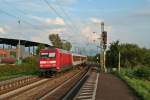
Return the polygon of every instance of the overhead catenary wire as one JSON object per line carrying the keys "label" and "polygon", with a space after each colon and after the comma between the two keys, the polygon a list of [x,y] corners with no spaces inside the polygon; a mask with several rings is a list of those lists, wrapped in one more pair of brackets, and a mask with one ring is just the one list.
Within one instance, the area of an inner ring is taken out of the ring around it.
{"label": "overhead catenary wire", "polygon": [[17,24],[19,20],[20,23],[20,21],[31,26],[35,29],[37,29],[42,32],[45,32],[47,33],[48,32],[43,30],[43,31],[41,29],[41,28],[25,20],[21,19],[21,17],[17,17],[19,16],[13,14],[1,9],[0,7],[0,13],[2,13],[17,20]]}
{"label": "overhead catenary wire", "polygon": [[[54,13],[61,18],[65,19],[64,16],[63,16],[60,14],[59,13],[48,1],[49,0],[43,0],[47,5],[51,11],[52,9]],[[77,27],[76,30],[73,26],[73,28],[70,26],[69,26],[67,22],[65,23],[70,27],[71,27],[73,32],[75,32],[75,34],[78,29]],[[66,13],[65,12],[65,14],[66,14]],[[67,16],[68,16],[68,15],[67,14]],[[70,29],[70,31],[71,31],[71,30]],[[73,31],[74,30],[76,31]]]}
{"label": "overhead catenary wire", "polygon": [[64,7],[62,7],[58,0],[55,0],[60,8],[60,9],[64,15],[65,15],[72,25],[76,30],[80,30],[79,29],[73,22],[69,14],[65,11]]}
{"label": "overhead catenary wire", "polygon": [[[42,30],[42,28],[36,25],[35,25],[31,22],[26,19],[22,19],[24,18],[19,15],[14,14],[13,12],[9,12],[4,9],[4,11],[1,7],[0,9],[0,12],[6,15],[16,19],[18,22],[20,19],[21,22],[29,25],[33,27],[33,28],[38,30],[42,32],[46,32],[47,34],[47,31],[46,30]],[[73,29],[70,29],[67,31],[73,31],[73,33],[77,33],[75,32],[79,29],[77,28],[76,27],[72,21],[72,20],[69,15],[69,14],[66,13],[68,12],[64,12],[64,15],[68,18],[66,19],[70,21],[70,25],[71,23],[73,24],[69,26],[68,23],[68,21],[66,22],[67,26],[71,27],[72,28],[73,25]],[[64,16],[61,15],[57,10],[56,8],[55,10],[55,6],[54,8],[51,4],[49,8],[55,12],[58,16],[64,19],[65,19]],[[23,14],[28,14],[23,12],[25,11],[19,9],[15,7],[14,7],[17,11],[18,13],[18,11]],[[7,5],[8,3],[9,5],[9,3],[5,0]],[[48,0],[43,0],[46,1],[48,2]],[[63,10],[64,10],[63,6],[62,9]],[[71,36],[69,33],[70,36],[68,37],[72,37]],[[48,4],[50,4],[49,2]]]}
{"label": "overhead catenary wire", "polygon": [[[13,7],[14,9],[18,11],[18,12],[23,14],[26,15],[27,13],[22,10],[17,8],[18,7]],[[7,0],[3,0],[3,1],[5,5],[9,5],[12,4],[7,1]]]}
{"label": "overhead catenary wire", "polygon": [[[57,4],[60,8],[60,9],[62,12],[67,18],[71,23],[75,30],[76,29],[79,33],[80,31],[77,25],[75,24],[74,23],[71,18],[69,14],[67,13],[63,6],[62,7],[59,1],[59,0],[55,0]],[[87,40],[89,39],[87,38],[86,36]]]}
{"label": "overhead catenary wire", "polygon": [[[75,30],[76,29],[79,33],[80,31],[77,25],[75,24],[74,23],[70,16],[66,11],[63,6],[62,7],[58,0],[55,0],[57,4],[60,8],[60,9],[62,12],[67,18],[71,23]],[[86,38],[87,38],[87,37],[86,36]]]}
{"label": "overhead catenary wire", "polygon": [[[49,9],[55,11],[53,12],[57,14],[55,15],[57,15],[61,18],[66,19],[60,14],[59,13],[48,1],[49,0],[42,0],[48,5]],[[63,15],[66,15],[69,20],[70,20],[68,17],[68,13],[67,15],[64,11],[61,11],[65,14]],[[74,30],[76,27],[76,26],[72,29]],[[75,29],[75,34],[76,32],[78,29],[78,27],[76,31]],[[63,10],[63,8],[61,9]],[[58,4],[59,4],[59,3],[58,2]],[[74,24],[73,25],[74,27]]]}
{"label": "overhead catenary wire", "polygon": [[[50,10],[53,10],[54,13],[61,18],[65,19],[64,16],[63,16],[60,14],[59,13],[47,0],[43,0],[47,5]],[[74,33],[76,33],[76,31],[73,31],[74,29],[75,28],[71,27],[67,21],[65,21],[67,26],[73,29],[72,30],[73,34]],[[70,31],[71,31],[71,30],[70,29]]]}
{"label": "overhead catenary wire", "polygon": [[[27,24],[31,26],[35,29],[37,29],[42,32],[44,31],[40,30],[42,29],[37,26],[27,21],[22,19],[19,17],[15,15],[5,11],[1,9],[0,8],[0,12],[10,17],[12,17],[18,20],[19,21],[20,21]],[[46,31],[45,30],[45,32],[46,32]]]}
{"label": "overhead catenary wire", "polygon": [[[24,18],[19,15],[15,15],[10,13],[3,10],[1,10],[2,14],[3,12],[4,14],[14,18],[17,19],[17,20],[22,22],[31,26],[35,29],[36,29],[41,32],[44,33],[42,32],[47,33],[49,32],[45,30],[41,30],[43,29],[39,26],[33,24],[29,21],[21,19]],[[28,13],[22,10],[17,8],[18,7],[10,7],[12,8],[21,14],[26,15],[28,15]],[[11,3],[10,3],[6,0],[2,1],[4,2],[4,4],[9,6]],[[1,7],[0,9],[2,9]],[[11,8],[11,10],[12,10],[12,9]],[[18,18],[18,16],[19,16],[19,17]],[[35,32],[35,34],[36,34],[36,33]]]}

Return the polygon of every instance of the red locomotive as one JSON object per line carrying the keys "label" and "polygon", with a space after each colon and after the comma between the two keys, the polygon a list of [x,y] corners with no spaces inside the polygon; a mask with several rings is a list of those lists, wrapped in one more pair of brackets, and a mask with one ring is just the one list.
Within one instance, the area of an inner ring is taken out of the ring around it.
{"label": "red locomotive", "polygon": [[78,65],[83,64],[87,61],[87,56],[80,55],[78,54],[74,54],[68,51],[56,48],[52,48],[54,49],[44,49],[40,51],[40,61],[39,63],[40,67],[40,71],[45,73],[46,71],[46,73],[53,72],[59,72],[63,70],[71,67],[74,66]]}

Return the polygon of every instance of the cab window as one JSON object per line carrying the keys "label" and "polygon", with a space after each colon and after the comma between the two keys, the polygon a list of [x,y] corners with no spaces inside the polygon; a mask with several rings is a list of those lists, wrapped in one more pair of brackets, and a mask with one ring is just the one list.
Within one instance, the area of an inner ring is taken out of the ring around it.
{"label": "cab window", "polygon": [[49,53],[49,58],[55,58],[56,57],[56,53]]}
{"label": "cab window", "polygon": [[47,53],[41,53],[40,56],[42,58],[48,58],[49,56],[49,54]]}

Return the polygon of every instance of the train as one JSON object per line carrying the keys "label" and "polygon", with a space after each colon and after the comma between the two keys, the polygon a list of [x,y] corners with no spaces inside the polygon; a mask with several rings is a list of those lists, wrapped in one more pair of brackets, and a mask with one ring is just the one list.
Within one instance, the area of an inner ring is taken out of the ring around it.
{"label": "train", "polygon": [[85,65],[87,61],[87,56],[79,54],[73,53],[72,52],[57,48],[52,48],[50,49],[44,49],[40,50],[40,56],[39,63],[40,73],[45,74],[45,73],[48,74],[54,72],[52,73],[57,72],[62,72],[63,70],[78,66],[79,65]]}

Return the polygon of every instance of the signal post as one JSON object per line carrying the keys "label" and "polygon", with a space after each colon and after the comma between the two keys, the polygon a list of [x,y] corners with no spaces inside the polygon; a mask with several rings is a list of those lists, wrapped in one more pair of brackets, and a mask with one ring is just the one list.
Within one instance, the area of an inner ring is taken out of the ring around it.
{"label": "signal post", "polygon": [[101,70],[105,72],[107,72],[106,63],[106,55],[107,41],[107,33],[108,32],[104,31],[104,24],[102,21],[101,26],[101,32],[102,32],[100,37],[101,39],[100,44],[101,50],[100,54],[100,58]]}

